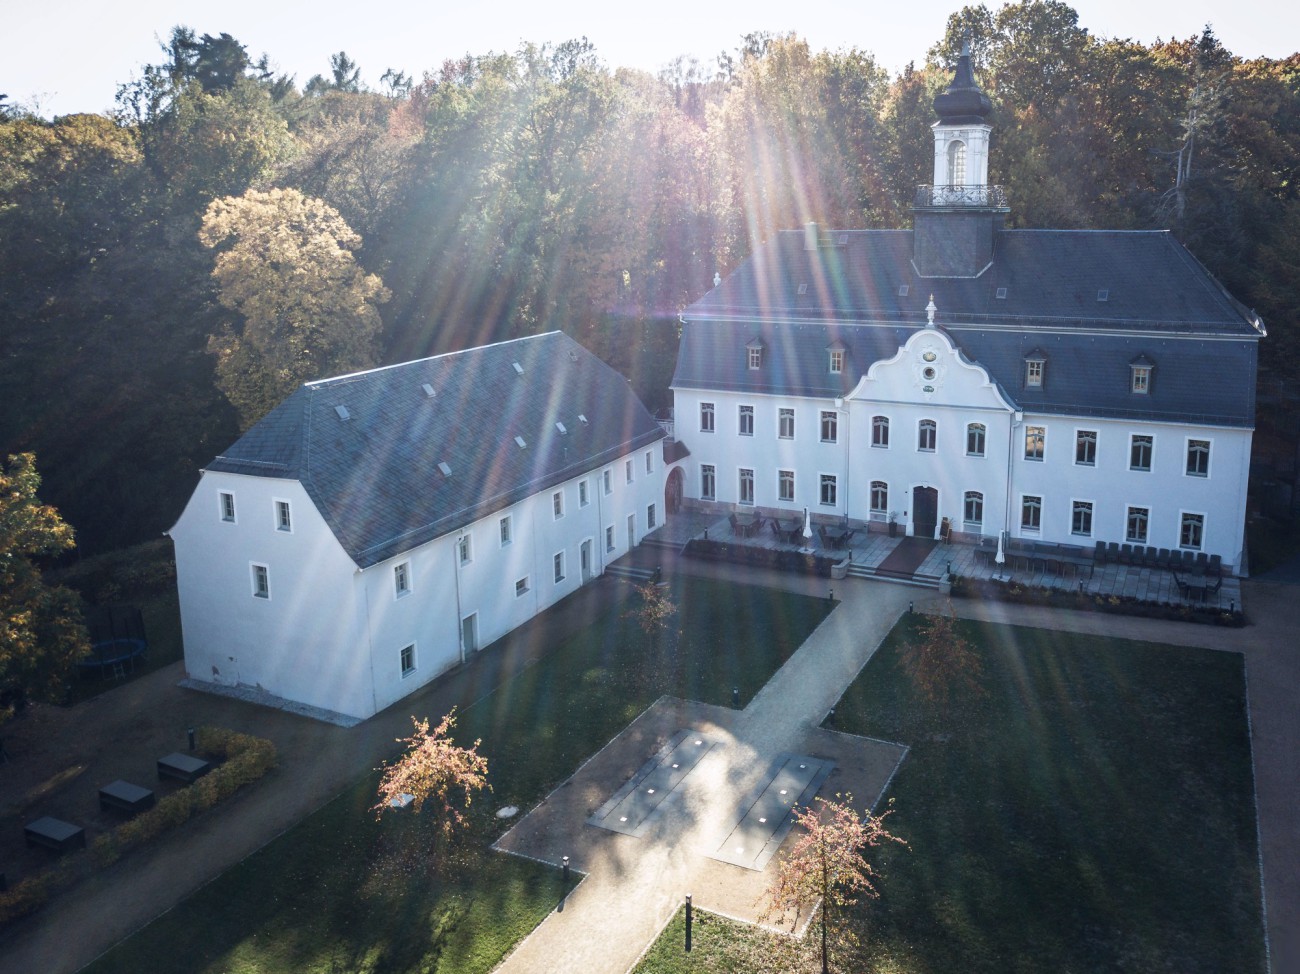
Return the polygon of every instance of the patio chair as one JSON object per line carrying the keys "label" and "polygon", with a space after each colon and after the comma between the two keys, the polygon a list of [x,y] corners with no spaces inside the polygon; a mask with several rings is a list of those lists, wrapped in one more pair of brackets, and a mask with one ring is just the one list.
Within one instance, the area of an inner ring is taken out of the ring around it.
{"label": "patio chair", "polygon": [[774,518],[769,521],[771,532],[779,541],[785,542],[786,538],[786,535],[776,519]]}
{"label": "patio chair", "polygon": [[1166,548],[1160,548],[1157,550],[1156,567],[1167,570],[1170,568],[1171,556],[1170,550]]}
{"label": "patio chair", "polygon": [[766,519],[760,515],[756,515],[747,533],[750,536],[755,536],[759,535]]}
{"label": "patio chair", "polygon": [[1107,558],[1110,563],[1120,563],[1120,549],[1118,543],[1114,542],[1107,542]]}
{"label": "patio chair", "polygon": [[1195,565],[1195,553],[1191,551],[1181,550],[1179,552],[1180,566],[1181,570],[1189,574],[1194,571]]}
{"label": "patio chair", "polygon": [[734,512],[729,515],[728,519],[730,524],[733,536],[743,534],[743,530],[740,525],[736,515]]}
{"label": "patio chair", "polygon": [[818,525],[817,530],[818,536],[825,548],[829,548],[833,547],[833,543],[829,537],[824,525]]}
{"label": "patio chair", "polygon": [[1120,563],[1126,565],[1132,565],[1134,554],[1132,545],[1128,543],[1121,544],[1119,559]]}
{"label": "patio chair", "polygon": [[1183,579],[1179,577],[1177,571],[1173,571],[1173,578],[1179,592],[1182,597],[1186,598],[1188,593],[1188,585]]}
{"label": "patio chair", "polygon": [[1195,563],[1194,570],[1196,574],[1204,576],[1208,570],[1208,555],[1204,552],[1198,552],[1195,557]]}
{"label": "patio chair", "polygon": [[1107,559],[1106,548],[1106,542],[1098,540],[1095,545],[1093,557],[1095,564],[1104,565]]}
{"label": "patio chair", "polygon": [[1220,555],[1214,554],[1209,557],[1207,574],[1212,574],[1217,578],[1222,579],[1222,560]]}

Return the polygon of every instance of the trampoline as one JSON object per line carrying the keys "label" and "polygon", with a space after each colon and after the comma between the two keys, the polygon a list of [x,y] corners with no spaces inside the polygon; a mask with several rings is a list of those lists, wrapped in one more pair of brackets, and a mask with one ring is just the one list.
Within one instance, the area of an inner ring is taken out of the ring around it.
{"label": "trampoline", "polygon": [[110,675],[116,678],[124,678],[128,669],[133,670],[136,660],[144,657],[146,653],[146,643],[144,639],[128,638],[115,638],[97,642],[92,645],[90,654],[77,663],[79,671],[84,674],[94,673],[100,677]]}

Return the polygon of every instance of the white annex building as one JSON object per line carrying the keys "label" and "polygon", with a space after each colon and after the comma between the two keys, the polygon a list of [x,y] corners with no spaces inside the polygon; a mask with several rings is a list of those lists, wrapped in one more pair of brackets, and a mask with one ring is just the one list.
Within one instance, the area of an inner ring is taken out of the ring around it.
{"label": "white annex building", "polygon": [[187,673],[196,683],[242,688],[355,720],[373,715],[582,586],[662,523],[664,490],[663,432],[619,374],[562,333],[556,332],[303,385],[208,466],[171,535],[174,539]]}
{"label": "white annex building", "polygon": [[1012,537],[1093,547],[1100,540],[1219,555],[1225,566],[1241,566],[1261,320],[1242,306],[1167,232],[1006,230],[1002,219],[1009,210],[1001,187],[987,185],[990,101],[976,86],[964,53],[951,86],[935,98],[934,184],[918,189],[913,229],[824,232],[813,225],[776,235],[686,311],[674,381],[675,436],[690,452],[670,486],[696,506],[846,517],[934,538],[946,519],[956,537]]}

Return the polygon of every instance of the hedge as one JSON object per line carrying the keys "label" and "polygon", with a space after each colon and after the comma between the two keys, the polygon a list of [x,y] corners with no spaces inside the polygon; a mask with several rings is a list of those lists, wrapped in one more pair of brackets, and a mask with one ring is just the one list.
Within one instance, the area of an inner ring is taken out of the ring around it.
{"label": "hedge", "polygon": [[52,894],[68,887],[94,870],[112,865],[123,854],[185,823],[194,815],[207,810],[234,794],[238,789],[263,777],[276,764],[276,749],[269,740],[220,728],[202,727],[197,730],[196,745],[198,751],[221,762],[215,769],[192,784],[162,798],[156,805],[96,838],[85,852],[75,852],[39,873],[25,879],[9,890],[0,892],[0,926],[40,909]]}
{"label": "hedge", "polygon": [[1234,627],[1246,626],[1246,616],[1239,605],[1230,611],[1218,607],[1140,599],[1133,596],[1102,595],[1060,589],[1047,586],[1027,586],[1014,581],[985,580],[956,576],[952,583],[952,596],[957,597],[998,600],[1015,603],[1077,609],[1142,617]]}
{"label": "hedge", "polygon": [[689,541],[683,552],[688,557],[811,574],[830,577],[832,568],[840,559],[804,551],[787,549],[773,549],[760,546],[733,544],[723,541],[696,538]]}

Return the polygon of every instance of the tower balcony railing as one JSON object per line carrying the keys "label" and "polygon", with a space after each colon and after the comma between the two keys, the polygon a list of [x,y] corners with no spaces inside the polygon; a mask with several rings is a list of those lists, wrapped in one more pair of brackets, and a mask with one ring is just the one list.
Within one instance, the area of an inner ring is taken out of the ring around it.
{"label": "tower balcony railing", "polygon": [[920,185],[917,189],[914,204],[914,208],[984,208],[1009,209],[1008,199],[1004,187],[996,185]]}

